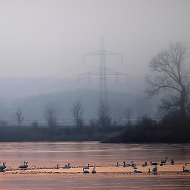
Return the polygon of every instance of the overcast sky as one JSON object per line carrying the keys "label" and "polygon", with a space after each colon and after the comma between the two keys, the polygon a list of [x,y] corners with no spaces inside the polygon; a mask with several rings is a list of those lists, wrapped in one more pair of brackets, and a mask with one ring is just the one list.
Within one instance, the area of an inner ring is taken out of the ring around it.
{"label": "overcast sky", "polygon": [[100,41],[102,33],[105,41],[105,49],[112,50],[122,53],[124,56],[124,61],[123,65],[119,65],[117,59],[113,59],[110,64],[113,70],[121,70],[132,75],[143,76],[151,57],[157,53],[162,49],[167,48],[168,44],[178,41],[183,41],[188,47],[190,44],[190,0],[0,0],[0,77],[23,77],[28,76],[32,77],[41,76],[69,76],[73,77],[77,74],[98,68],[98,60],[89,60],[84,66],[82,59],[83,54],[100,48]]}

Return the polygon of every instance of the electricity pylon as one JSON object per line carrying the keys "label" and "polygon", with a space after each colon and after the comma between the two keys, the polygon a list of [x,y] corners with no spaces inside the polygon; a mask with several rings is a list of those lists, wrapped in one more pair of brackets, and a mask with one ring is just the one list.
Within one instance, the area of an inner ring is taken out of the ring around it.
{"label": "electricity pylon", "polygon": [[90,76],[91,75],[95,75],[99,76],[99,100],[98,117],[98,121],[99,125],[104,126],[102,127],[109,126],[111,121],[111,120],[109,104],[108,99],[107,79],[107,76],[111,75],[116,77],[117,80],[119,75],[127,75],[126,73],[118,72],[107,72],[106,57],[107,56],[118,56],[120,59],[121,64],[123,61],[123,55],[120,53],[105,50],[104,46],[104,42],[103,37],[102,37],[100,50],[94,51],[83,55],[83,61],[85,64],[85,60],[87,56],[99,56],[100,60],[99,72],[89,72],[81,74],[77,77],[79,77],[82,75],[86,75]]}

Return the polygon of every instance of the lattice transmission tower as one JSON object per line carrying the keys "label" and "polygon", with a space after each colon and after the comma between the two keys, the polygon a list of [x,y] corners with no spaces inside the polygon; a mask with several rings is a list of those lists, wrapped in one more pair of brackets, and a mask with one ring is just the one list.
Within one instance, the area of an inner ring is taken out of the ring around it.
{"label": "lattice transmission tower", "polygon": [[126,73],[118,72],[109,72],[107,71],[106,56],[118,56],[121,64],[123,61],[123,55],[120,53],[115,52],[113,51],[109,51],[105,50],[104,46],[104,42],[103,35],[101,41],[101,46],[100,50],[99,50],[84,54],[83,57],[83,63],[85,63],[86,57],[89,56],[99,56],[99,71],[97,72],[89,72],[81,74],[78,75],[78,80],[83,75],[88,75],[86,76],[95,75],[99,76],[99,97],[98,116],[98,124],[101,126],[106,127],[104,126],[109,126],[111,122],[110,109],[108,99],[107,77],[108,76],[116,76],[116,80],[118,80],[118,76],[124,75],[122,76],[127,76],[127,74]]}

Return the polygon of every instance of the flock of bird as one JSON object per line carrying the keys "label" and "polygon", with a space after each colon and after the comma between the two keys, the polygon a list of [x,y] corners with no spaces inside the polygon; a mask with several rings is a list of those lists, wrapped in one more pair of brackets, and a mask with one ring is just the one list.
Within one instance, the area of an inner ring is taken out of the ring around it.
{"label": "flock of bird", "polygon": [[[28,168],[28,162],[23,161],[25,162],[17,168],[24,170]],[[4,161],[1,166],[0,164],[0,172],[4,172],[6,168],[6,164]],[[1,162],[0,161],[0,163],[1,163]]]}
{"label": "flock of bird", "polygon": [[[148,170],[149,175],[150,173],[157,174],[158,172],[158,167],[157,167],[158,165],[162,166],[165,165],[168,159],[168,157],[166,157],[166,158],[160,161],[160,163],[154,162],[152,162],[151,160],[150,165],[154,166],[154,168],[152,168],[152,172],[149,168]],[[129,163],[123,162],[123,165],[119,165],[119,162],[117,162],[116,166],[119,167],[119,166],[128,167],[132,167],[134,169],[134,173],[141,173],[143,172],[137,169],[137,165],[133,162],[135,161],[131,161],[131,163]],[[182,172],[189,173],[190,171],[183,166],[182,171]],[[142,167],[146,167],[148,166],[148,162],[146,162],[142,164]],[[173,158],[170,161],[171,165],[174,165],[175,162]]]}
{"label": "flock of bird", "polygon": [[[151,169],[153,170],[148,169],[148,173],[156,174],[158,173],[158,169],[157,167],[158,165],[162,166],[165,165],[168,159],[168,157],[166,157],[166,158],[160,161],[160,163],[154,162],[150,162],[150,164],[148,164],[148,162],[143,163],[142,166],[142,167],[146,167],[149,165],[155,166]],[[141,173],[143,172],[137,169],[137,164],[134,163],[134,161],[131,161],[131,163],[126,163],[124,160],[123,165],[120,165],[118,161],[116,164],[116,167],[132,167],[134,169],[134,173]],[[96,168],[94,166],[90,166],[90,164],[87,164],[89,165],[83,167],[83,173],[85,174],[90,173],[89,169],[91,168],[89,167],[93,167],[93,171],[92,169],[91,173],[94,174],[96,173]],[[23,161],[25,162],[19,166],[17,167],[22,170],[26,170],[28,167],[28,162]],[[6,164],[4,161],[1,166],[0,164],[0,172],[4,172],[6,168]],[[69,169],[72,168],[72,167],[69,162],[61,168],[65,169]],[[190,172],[189,170],[185,168],[186,164],[185,164],[182,169],[182,173],[183,172],[187,173]],[[170,161],[171,165],[174,165],[175,162],[173,158]],[[60,168],[58,163],[55,168],[58,169]]]}

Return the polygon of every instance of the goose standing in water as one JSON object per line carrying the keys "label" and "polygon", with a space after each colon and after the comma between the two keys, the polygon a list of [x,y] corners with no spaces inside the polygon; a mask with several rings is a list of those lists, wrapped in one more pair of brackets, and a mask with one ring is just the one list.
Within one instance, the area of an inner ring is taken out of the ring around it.
{"label": "goose standing in water", "polygon": [[189,173],[188,172],[190,171],[184,167],[186,166],[183,166],[183,172]]}
{"label": "goose standing in water", "polygon": [[131,166],[134,167],[135,165],[134,161],[131,161]]}
{"label": "goose standing in water", "polygon": [[96,173],[95,166],[92,171],[92,174],[95,174]]}
{"label": "goose standing in water", "polygon": [[62,168],[66,169],[70,169],[71,167],[70,163],[69,163]]}
{"label": "goose standing in water", "polygon": [[153,162],[151,160],[150,164],[153,165],[157,166],[158,164],[159,163]]}
{"label": "goose standing in water", "polygon": [[5,168],[6,170],[6,164],[5,166],[6,163],[4,161],[2,165],[0,165],[0,172],[4,172]]}
{"label": "goose standing in water", "polygon": [[24,160],[24,164],[19,166],[20,169],[25,170],[28,168],[28,162],[25,162]]}
{"label": "goose standing in water", "polygon": [[148,166],[148,163],[146,161],[143,165],[142,163],[142,167],[144,167]]}
{"label": "goose standing in water", "polygon": [[156,175],[157,173],[157,165],[152,169],[152,173]]}
{"label": "goose standing in water", "polygon": [[168,157],[167,157],[163,160],[161,160],[161,165],[162,165],[166,164]]}
{"label": "goose standing in water", "polygon": [[5,163],[6,164],[4,161],[2,165],[0,165],[0,169],[4,170],[6,167]]}
{"label": "goose standing in water", "polygon": [[171,165],[174,165],[174,161],[175,162],[173,158],[171,160]]}
{"label": "goose standing in water", "polygon": [[142,173],[142,171],[136,169],[135,168],[134,173]]}
{"label": "goose standing in water", "polygon": [[133,167],[135,170],[137,169],[137,165],[135,163]]}
{"label": "goose standing in water", "polygon": [[55,169],[59,169],[59,164],[57,164],[55,168]]}
{"label": "goose standing in water", "polygon": [[85,174],[89,173],[89,170],[88,170],[84,168],[83,169],[83,173]]}
{"label": "goose standing in water", "polygon": [[85,166],[84,169],[89,169],[90,165],[89,163],[88,166]]}

